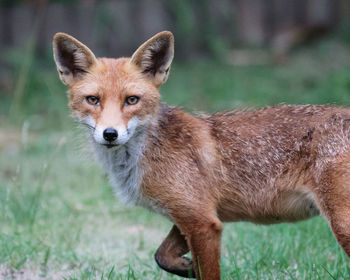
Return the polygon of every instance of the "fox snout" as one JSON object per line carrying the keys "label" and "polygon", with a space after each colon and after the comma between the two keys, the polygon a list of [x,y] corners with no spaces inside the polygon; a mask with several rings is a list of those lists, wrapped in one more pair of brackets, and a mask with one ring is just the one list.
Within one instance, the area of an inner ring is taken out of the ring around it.
{"label": "fox snout", "polygon": [[126,144],[134,135],[137,128],[145,122],[139,120],[137,116],[131,118],[126,125],[123,124],[116,126],[96,124],[92,136],[95,142],[104,146],[108,148],[111,148],[115,146],[122,145]]}

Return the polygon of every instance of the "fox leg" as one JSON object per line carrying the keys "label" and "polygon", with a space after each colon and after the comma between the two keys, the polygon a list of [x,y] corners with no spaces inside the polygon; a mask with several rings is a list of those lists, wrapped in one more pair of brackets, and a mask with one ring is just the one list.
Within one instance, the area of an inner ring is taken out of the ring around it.
{"label": "fox leg", "polygon": [[214,215],[206,215],[202,212],[196,217],[192,215],[180,220],[186,221],[186,223],[179,223],[178,225],[182,232],[186,237],[192,256],[195,273],[197,279],[206,280],[220,280],[220,249],[222,226],[221,221]]}
{"label": "fox leg", "polygon": [[166,238],[162,243],[158,249],[155,255],[155,259],[157,263],[160,267],[166,271],[180,276],[189,278],[192,277],[194,278],[195,276],[192,266],[192,261],[188,258],[184,257],[183,255],[190,251],[184,236],[183,236],[175,224]]}
{"label": "fox leg", "polygon": [[317,189],[317,194],[321,208],[325,216],[328,220],[332,230],[337,240],[349,257],[350,257],[350,153],[348,153],[347,160],[343,160],[335,164],[333,164],[323,173]]}

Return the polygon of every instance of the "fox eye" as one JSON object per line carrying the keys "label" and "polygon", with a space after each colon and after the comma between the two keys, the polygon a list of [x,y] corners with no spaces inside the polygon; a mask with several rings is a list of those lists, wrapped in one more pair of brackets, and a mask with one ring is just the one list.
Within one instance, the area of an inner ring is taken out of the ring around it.
{"label": "fox eye", "polygon": [[87,103],[91,105],[98,105],[100,101],[100,98],[99,98],[95,96],[87,96],[86,99]]}
{"label": "fox eye", "polygon": [[125,103],[128,105],[134,105],[138,103],[139,99],[137,96],[130,96],[126,98]]}

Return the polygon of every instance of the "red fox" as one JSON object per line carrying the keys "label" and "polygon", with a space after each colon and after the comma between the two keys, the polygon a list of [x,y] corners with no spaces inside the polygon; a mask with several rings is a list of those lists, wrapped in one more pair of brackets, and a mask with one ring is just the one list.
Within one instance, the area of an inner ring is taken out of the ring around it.
{"label": "red fox", "polygon": [[[350,256],[350,109],[326,105],[280,105],[261,109],[218,112],[211,115],[194,116],[179,109],[159,102],[159,87],[167,80],[174,54],[174,38],[171,32],[165,31],[157,34],[140,46],[130,58],[96,58],[92,51],[76,39],[64,33],[57,33],[53,40],[54,57],[60,78],[69,88],[69,103],[73,117],[86,127],[91,145],[91,150],[109,174],[110,181],[122,201],[143,206],[165,216],[175,224],[155,254],[155,260],[162,269],[180,276],[211,280],[220,279],[220,249],[222,222],[237,221],[248,221],[259,224],[269,224],[302,220],[321,214],[326,218],[337,240],[346,253]],[[191,251],[192,261],[183,255]]]}

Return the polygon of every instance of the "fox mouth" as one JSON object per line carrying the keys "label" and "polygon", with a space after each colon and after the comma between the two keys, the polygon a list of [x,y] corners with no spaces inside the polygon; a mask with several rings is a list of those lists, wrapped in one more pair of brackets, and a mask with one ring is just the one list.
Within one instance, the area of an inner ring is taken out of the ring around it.
{"label": "fox mouth", "polygon": [[118,146],[118,144],[101,144],[104,146],[108,148],[108,149]]}

